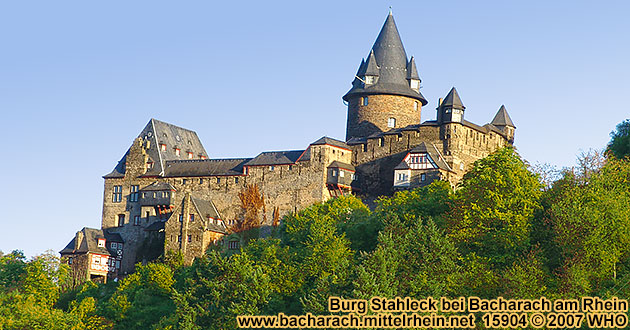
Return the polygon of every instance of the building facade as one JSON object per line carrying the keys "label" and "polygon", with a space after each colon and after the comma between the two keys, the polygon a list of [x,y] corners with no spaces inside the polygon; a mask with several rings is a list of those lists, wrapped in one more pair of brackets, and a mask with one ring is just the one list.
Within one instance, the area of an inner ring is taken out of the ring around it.
{"label": "building facade", "polygon": [[[124,246],[119,268],[107,276],[119,276],[133,271],[135,263],[149,260],[169,250],[181,252],[188,264],[211,247],[223,245],[227,248],[238,248],[237,242],[224,240],[246,216],[243,194],[248,187],[256,186],[263,202],[259,214],[258,224],[263,227],[275,225],[281,217],[319,202],[345,194],[354,194],[368,198],[390,194],[395,191],[426,185],[435,180],[448,180],[454,187],[475,161],[502,147],[513,144],[515,127],[503,105],[489,124],[478,125],[465,120],[466,109],[456,89],[452,88],[436,108],[436,119],[422,121],[421,112],[428,103],[420,91],[420,79],[414,58],[408,58],[391,13],[387,18],[367,58],[362,60],[351,88],[343,97],[348,106],[346,141],[322,137],[300,150],[262,152],[253,158],[221,159],[209,158],[196,132],[154,119],[149,121],[111,173],[105,175],[101,234],[119,237]],[[61,255],[69,256],[68,246]]]}

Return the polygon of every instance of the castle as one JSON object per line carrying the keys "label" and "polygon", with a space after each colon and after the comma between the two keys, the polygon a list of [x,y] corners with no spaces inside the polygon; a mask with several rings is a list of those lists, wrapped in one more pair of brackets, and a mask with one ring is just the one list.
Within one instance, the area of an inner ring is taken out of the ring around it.
{"label": "castle", "polygon": [[422,109],[428,102],[420,91],[420,79],[414,58],[407,57],[393,17],[390,12],[366,60],[362,59],[350,90],[342,97],[348,108],[346,141],[323,136],[301,150],[263,152],[252,158],[226,159],[210,159],[195,131],[153,119],[145,127],[111,173],[105,175],[102,221],[101,229],[83,228],[60,253],[63,259],[81,279],[105,280],[118,277],[133,271],[135,263],[152,259],[168,250],[181,251],[186,263],[203,254],[210,246],[221,245],[226,249],[238,249],[240,241],[232,235],[234,226],[243,218],[244,212],[239,196],[249,187],[257,186],[264,201],[259,217],[263,226],[268,226],[284,215],[340,195],[353,194],[366,198],[390,194],[394,191],[426,185],[435,180],[448,180],[454,187],[475,161],[502,147],[513,144],[515,127],[503,105],[490,123],[480,126],[465,120],[465,107],[454,87],[438,105],[436,120],[422,120]]}

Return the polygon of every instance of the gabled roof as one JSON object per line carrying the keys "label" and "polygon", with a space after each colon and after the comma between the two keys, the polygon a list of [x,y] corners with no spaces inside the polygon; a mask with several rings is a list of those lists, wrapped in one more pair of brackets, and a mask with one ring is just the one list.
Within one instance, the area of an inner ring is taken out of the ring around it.
{"label": "gabled roof", "polygon": [[310,144],[311,145],[330,145],[346,149],[350,149],[350,146],[345,143],[345,142],[332,138],[325,136]]}
{"label": "gabled roof", "polygon": [[176,191],[175,187],[173,186],[169,183],[156,181],[147,186],[140,189],[140,191]]}
{"label": "gabled roof", "polygon": [[[428,154],[431,159],[438,167],[440,169],[448,171],[453,171],[450,167],[444,160],[441,154],[434,144],[431,143],[427,144],[425,142],[421,142],[420,144],[409,151],[405,158],[410,154],[416,154],[414,153],[423,154]],[[409,165],[404,160],[394,168],[396,169],[410,169]]]}
{"label": "gabled roof", "polygon": [[462,110],[466,108],[463,104],[459,95],[455,87],[452,87],[452,88],[444,99],[440,107],[448,107],[458,109],[462,109]]}
{"label": "gabled roof", "polygon": [[250,158],[239,158],[237,159],[216,159],[194,160],[184,160],[170,161],[166,162],[164,177],[200,176],[214,176],[237,175],[243,175],[243,166],[252,159]]}
{"label": "gabled roof", "polygon": [[508,126],[515,127],[504,105],[502,105],[495,116],[491,123],[493,125],[498,127],[499,126]]}
{"label": "gabled roof", "polygon": [[[138,137],[150,143],[147,152],[150,161],[154,163],[153,167],[147,171],[146,176],[158,176],[163,174],[166,162],[172,160],[180,160],[186,158],[188,152],[192,152],[195,158],[209,158],[196,132],[168,123],[154,119],[152,118],[141,132]],[[125,166],[126,158],[129,151],[128,150],[112,172],[104,176],[106,178],[123,177],[125,172]],[[180,155],[176,155],[176,149],[180,149]],[[163,151],[161,145],[166,145]]]}
{"label": "gabled roof", "polygon": [[291,151],[278,151],[264,152],[260,154],[251,160],[245,163],[244,166],[274,165],[289,164],[293,164],[297,161],[304,151],[305,150],[293,150]]}
{"label": "gabled roof", "polygon": [[197,211],[203,218],[206,230],[210,230],[216,232],[223,233],[227,233],[227,229],[223,221],[217,223],[214,221],[211,222],[209,218],[215,219],[222,219],[221,216],[212,201],[208,201],[193,197],[191,197],[192,203]]}
{"label": "gabled roof", "polygon": [[[75,237],[69,242],[65,248],[60,251],[60,254],[94,253],[97,253],[107,255],[116,255],[114,251],[110,251],[108,247],[110,242],[123,242],[120,234],[114,233],[109,233],[100,229],[84,227],[83,229],[76,233]],[[98,247],[98,239],[106,239],[106,247]]]}
{"label": "gabled roof", "polygon": [[339,168],[348,170],[352,171],[356,171],[355,167],[353,165],[337,161],[333,161],[328,167],[329,168]]}
{"label": "gabled roof", "polygon": [[379,76],[377,83],[365,86],[361,80],[357,78],[353,81],[353,86],[347,94],[342,97],[347,101],[350,96],[355,95],[387,94],[407,96],[417,99],[424,105],[428,103],[422,94],[410,88],[407,78],[407,72],[408,62],[406,53],[396,25],[392,14],[390,12],[371,50],[367,61],[363,60],[358,71],[359,75],[365,75],[369,72]]}

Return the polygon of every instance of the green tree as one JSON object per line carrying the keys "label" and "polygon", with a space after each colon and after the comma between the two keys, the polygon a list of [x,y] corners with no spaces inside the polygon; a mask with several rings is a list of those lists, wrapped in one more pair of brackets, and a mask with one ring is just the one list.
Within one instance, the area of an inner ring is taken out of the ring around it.
{"label": "green tree", "polygon": [[611,132],[611,140],[607,147],[607,151],[611,153],[615,157],[620,159],[625,157],[630,156],[630,119],[626,119],[626,120],[618,124],[615,131]]}
{"label": "green tree", "polygon": [[123,279],[116,289],[115,293],[109,298],[104,312],[106,317],[115,322],[117,329],[152,329],[163,318],[168,318],[175,310],[175,305],[171,297],[173,290],[174,281],[172,271],[167,265],[158,263],[147,263],[149,264],[136,266],[136,272]]}
{"label": "green tree", "polygon": [[542,191],[542,186],[536,175],[530,172],[525,164],[512,148],[503,148],[484,158],[475,162],[473,167],[464,177],[460,187],[455,194],[455,206],[450,218],[449,233],[462,248],[464,253],[474,252],[480,257],[488,259],[495,267],[504,268],[509,266],[529,249],[530,241],[531,222],[535,212],[540,208],[540,198]]}

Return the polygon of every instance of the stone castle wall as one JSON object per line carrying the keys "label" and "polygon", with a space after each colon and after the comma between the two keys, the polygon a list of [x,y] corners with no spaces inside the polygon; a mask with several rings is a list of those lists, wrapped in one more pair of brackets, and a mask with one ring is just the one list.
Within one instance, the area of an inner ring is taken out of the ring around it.
{"label": "stone castle wall", "polygon": [[[346,141],[353,137],[366,137],[374,133],[386,132],[392,128],[387,126],[389,118],[394,118],[396,122],[395,128],[410,126],[421,122],[421,111],[422,105],[420,101],[409,97],[393,95],[365,95],[367,96],[351,98],[348,102],[347,130]],[[368,105],[363,105],[363,97],[368,99]]]}

